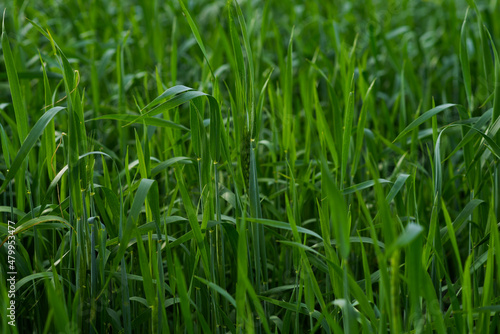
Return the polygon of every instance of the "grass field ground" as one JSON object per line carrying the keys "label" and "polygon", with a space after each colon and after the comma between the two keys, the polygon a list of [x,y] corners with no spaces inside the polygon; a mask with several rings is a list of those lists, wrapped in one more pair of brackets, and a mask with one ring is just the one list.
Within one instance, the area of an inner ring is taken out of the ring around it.
{"label": "grass field ground", "polygon": [[140,1],[124,0],[22,1],[3,2],[0,72],[0,254],[1,333],[498,333],[500,329],[500,65],[498,54],[500,39],[500,1],[383,0],[353,1]]}

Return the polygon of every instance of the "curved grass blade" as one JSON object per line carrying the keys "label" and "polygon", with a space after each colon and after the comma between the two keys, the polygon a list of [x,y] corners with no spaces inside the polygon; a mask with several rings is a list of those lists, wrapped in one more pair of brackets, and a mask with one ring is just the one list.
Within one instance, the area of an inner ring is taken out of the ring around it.
{"label": "curved grass blade", "polygon": [[167,100],[176,95],[184,92],[192,90],[192,88],[181,85],[176,85],[166,90],[152,101],[145,106],[141,111],[146,110],[160,103],[161,101],[165,99]]}
{"label": "curved grass blade", "polygon": [[393,186],[389,192],[386,197],[386,201],[389,203],[392,202],[392,201],[402,188],[406,181],[410,175],[408,174],[404,174],[405,173],[398,175],[398,176]]}
{"label": "curved grass blade", "polygon": [[24,141],[18,153],[15,158],[9,171],[6,176],[4,181],[0,189],[0,193],[4,191],[9,183],[15,176],[17,172],[20,168],[24,160],[28,155],[31,150],[34,146],[36,142],[43,132],[45,128],[53,118],[58,113],[66,107],[54,107],[42,115],[28,135]]}
{"label": "curved grass blade", "polygon": [[[45,196],[43,201],[42,202],[40,213],[42,212],[46,205],[48,203],[53,192],[56,189],[57,185],[61,180],[64,175],[68,170],[70,165],[66,165],[58,172],[51,182],[45,193]],[[79,160],[84,158],[90,155],[102,155],[107,157],[111,159],[114,159],[111,156],[103,152],[94,151],[92,152],[88,152],[84,154],[79,157]]]}
{"label": "curved grass blade", "polygon": [[128,122],[127,125],[134,123],[142,124],[155,126],[160,127],[172,128],[181,130],[186,131],[191,131],[186,127],[177,123],[159,118],[154,117],[137,120],[137,115],[125,114],[114,114],[110,115],[105,115],[85,121],[90,122],[98,120],[114,120]]}
{"label": "curved grass blade", "polygon": [[[375,183],[375,181],[373,180],[368,180],[344,189],[342,190],[342,194],[345,195],[349,194],[372,187]],[[385,179],[379,179],[378,181],[380,184],[393,183]]]}
{"label": "curved grass blade", "polygon": [[186,157],[174,157],[162,162],[156,166],[151,170],[151,176],[153,177],[157,175],[170,166],[176,163],[185,164],[191,164],[192,162],[190,158]]}
{"label": "curved grass blade", "polygon": [[[455,219],[452,225],[456,233],[461,230],[462,226],[472,214],[475,208],[481,204],[485,201],[478,199],[473,199],[467,203],[467,204],[464,208]],[[440,230],[443,245],[449,238],[447,226]]]}
{"label": "curved grass blade", "polygon": [[[246,220],[252,222],[262,224],[269,227],[277,228],[290,231],[293,231],[291,225],[284,222],[267,219],[259,218],[253,218],[247,217]],[[305,228],[298,226],[296,226],[298,232],[310,235],[317,238],[321,240],[323,240],[323,239],[320,235],[315,232]]]}
{"label": "curved grass blade", "polygon": [[235,307],[236,307],[236,302],[234,298],[225,290],[216,284],[208,281],[202,278],[195,275],[194,277],[206,285],[210,288],[214,290],[225,298]]}
{"label": "curved grass blade", "polygon": [[1,40],[2,48],[7,75],[14,108],[17,127],[20,142],[24,141],[28,134],[28,114],[24,104],[14,59],[12,53],[4,25],[5,17],[5,10],[4,13],[4,19],[2,23],[2,31]]}
{"label": "curved grass blade", "polygon": [[195,23],[191,17],[185,5],[183,0],[178,0],[178,1],[187,20],[192,32],[195,37],[196,41],[200,48],[206,61],[210,71],[214,79],[216,77],[210,65],[210,64],[206,50],[201,37]]}
{"label": "curved grass blade", "polygon": [[394,140],[393,143],[397,141],[408,133],[416,128],[423,123],[444,110],[445,110],[454,106],[460,106],[456,104],[444,104],[429,110],[420,116],[406,127]]}

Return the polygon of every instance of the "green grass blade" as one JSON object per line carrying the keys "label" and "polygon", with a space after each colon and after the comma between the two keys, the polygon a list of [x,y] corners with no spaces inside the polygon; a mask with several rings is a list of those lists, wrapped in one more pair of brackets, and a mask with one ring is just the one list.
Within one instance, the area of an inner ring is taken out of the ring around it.
{"label": "green grass blade", "polygon": [[465,14],[464,20],[461,28],[460,39],[461,39],[460,44],[460,54],[459,52],[461,66],[462,68],[462,72],[466,94],[469,108],[469,110],[472,110],[474,106],[472,91],[471,84],[471,80],[470,65],[468,53],[467,48],[467,36],[466,27],[467,19],[469,8],[468,8]]}
{"label": "green grass blade", "polygon": [[210,63],[203,41],[195,23],[192,18],[184,3],[184,0],[179,0],[179,3],[182,9],[182,11],[187,20],[188,23],[195,38],[197,43],[201,50],[209,68],[212,75],[215,80],[215,76],[216,77],[210,65]]}
{"label": "green grass blade", "polygon": [[54,107],[42,115],[42,116],[36,123],[33,128],[29,133],[23,143],[12,164],[10,169],[5,178],[5,179],[0,188],[0,192],[4,192],[9,182],[13,179],[31,150],[32,150],[36,142],[43,132],[49,123],[61,110],[66,109],[63,107]]}
{"label": "green grass blade", "polygon": [[396,138],[393,142],[400,140],[400,139],[411,131],[417,128],[417,127],[433,117],[444,110],[445,110],[454,106],[458,106],[455,104],[444,104],[429,110],[420,116],[407,126]]}
{"label": "green grass blade", "polygon": [[2,48],[7,75],[14,108],[18,134],[20,142],[24,141],[28,134],[28,114],[24,103],[15,63],[6,32],[4,23],[5,19],[5,10],[4,12],[4,17],[2,27],[2,34],[1,38],[2,42]]}

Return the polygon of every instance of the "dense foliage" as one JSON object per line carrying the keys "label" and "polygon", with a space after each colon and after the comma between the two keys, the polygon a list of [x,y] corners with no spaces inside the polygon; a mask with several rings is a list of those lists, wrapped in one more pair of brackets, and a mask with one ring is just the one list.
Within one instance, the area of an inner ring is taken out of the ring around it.
{"label": "dense foliage", "polygon": [[[163,1],[153,0],[23,1],[4,2],[0,66],[0,225],[1,333],[279,333],[334,332],[497,333],[500,329],[500,132],[500,64],[497,52],[500,41],[499,1],[381,1]],[[15,300],[16,327],[10,326],[7,308]],[[15,299],[8,279],[15,269]]]}

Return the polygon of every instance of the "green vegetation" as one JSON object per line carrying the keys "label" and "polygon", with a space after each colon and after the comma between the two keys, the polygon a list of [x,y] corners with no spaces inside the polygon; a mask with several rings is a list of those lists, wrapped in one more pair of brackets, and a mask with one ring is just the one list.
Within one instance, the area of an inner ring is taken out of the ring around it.
{"label": "green vegetation", "polygon": [[[500,44],[500,1],[382,1],[190,1],[127,0],[17,1],[7,3],[2,25],[0,69],[0,254],[0,333],[470,333],[496,333],[500,332],[500,65],[497,49]],[[9,326],[10,285],[7,280],[15,268],[17,327]]]}

